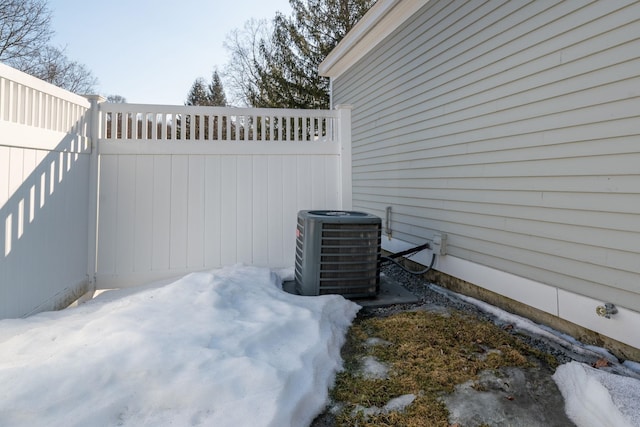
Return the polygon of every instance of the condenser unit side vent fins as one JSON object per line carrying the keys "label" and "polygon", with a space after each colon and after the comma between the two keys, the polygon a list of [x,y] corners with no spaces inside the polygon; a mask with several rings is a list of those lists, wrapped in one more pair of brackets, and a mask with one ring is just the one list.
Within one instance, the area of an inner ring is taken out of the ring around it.
{"label": "condenser unit side vent fins", "polygon": [[298,215],[296,238],[295,280],[298,293],[306,295],[340,294],[348,298],[369,297],[377,295],[380,283],[381,231],[381,218],[363,212],[335,211],[300,211]]}

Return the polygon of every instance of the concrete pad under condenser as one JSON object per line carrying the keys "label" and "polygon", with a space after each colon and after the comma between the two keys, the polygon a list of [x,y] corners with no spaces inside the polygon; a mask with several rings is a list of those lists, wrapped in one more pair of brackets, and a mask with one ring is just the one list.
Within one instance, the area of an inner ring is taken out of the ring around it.
{"label": "concrete pad under condenser", "polygon": [[410,304],[420,302],[419,298],[405,288],[397,281],[381,273],[380,280],[380,292],[376,297],[372,298],[353,299],[354,302],[364,307],[382,307],[397,304]]}
{"label": "concrete pad under condenser", "polygon": [[299,294],[296,289],[295,282],[296,281],[291,280],[289,281],[283,281],[282,286],[282,288],[285,292],[296,295],[300,295]]}
{"label": "concrete pad under condenser", "polygon": [[[393,279],[381,273],[380,280],[380,292],[376,297],[370,298],[356,298],[351,300],[363,307],[382,307],[397,304],[410,304],[420,302],[419,298],[403,287],[400,283]],[[282,287],[287,293],[298,294],[296,290],[294,281],[284,281]]]}

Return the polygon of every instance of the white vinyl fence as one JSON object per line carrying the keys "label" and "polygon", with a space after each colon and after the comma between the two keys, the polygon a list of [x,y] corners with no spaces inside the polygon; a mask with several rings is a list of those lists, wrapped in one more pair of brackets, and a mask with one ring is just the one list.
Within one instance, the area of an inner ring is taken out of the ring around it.
{"label": "white vinyl fence", "polygon": [[90,285],[88,245],[89,239],[89,174],[91,149],[88,136],[88,114],[90,103],[87,99],[60,89],[4,65],[0,63],[0,317],[19,317],[40,311],[62,307],[87,291]]}
{"label": "white vinyl fence", "polygon": [[187,272],[239,263],[275,267],[292,266],[294,261],[296,215],[300,209],[348,209],[351,203],[350,162],[349,133],[350,109],[341,107],[335,111],[225,108],[211,107],[177,107],[122,104],[100,104],[100,115],[102,126],[99,142],[100,156],[97,285],[102,288],[134,285]]}
{"label": "white vinyl fence", "polygon": [[350,107],[343,107],[332,111],[169,106],[103,103],[99,96],[82,97],[63,90],[0,63],[0,318],[25,316],[40,311],[62,308],[88,291],[99,288],[132,286],[189,272],[239,263],[273,267],[293,266],[294,258],[296,215],[300,209],[350,209],[351,203]]}

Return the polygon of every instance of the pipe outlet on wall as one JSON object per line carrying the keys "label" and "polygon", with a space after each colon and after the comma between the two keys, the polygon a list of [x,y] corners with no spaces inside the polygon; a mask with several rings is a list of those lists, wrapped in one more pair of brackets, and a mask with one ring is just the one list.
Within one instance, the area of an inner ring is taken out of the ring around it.
{"label": "pipe outlet on wall", "polygon": [[597,306],[596,309],[596,313],[598,316],[610,319],[612,315],[616,314],[618,311],[614,304],[610,303],[606,303],[603,305]]}
{"label": "pipe outlet on wall", "polygon": [[387,235],[390,241],[392,237],[391,220],[392,207],[388,206],[387,208],[386,206],[385,217],[385,232]]}

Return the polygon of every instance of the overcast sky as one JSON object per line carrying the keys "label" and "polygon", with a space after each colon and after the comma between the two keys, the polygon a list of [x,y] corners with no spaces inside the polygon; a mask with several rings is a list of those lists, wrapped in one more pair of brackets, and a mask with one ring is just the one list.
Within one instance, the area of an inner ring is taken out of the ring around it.
{"label": "overcast sky", "polygon": [[171,104],[182,105],[195,78],[202,77],[209,81],[214,69],[222,70],[228,59],[223,43],[227,35],[234,29],[241,29],[250,18],[271,20],[278,10],[289,16],[291,9],[287,0],[185,0],[180,2],[165,0],[112,0],[108,1],[66,0],[47,0],[53,16],[52,28],[56,33],[52,41],[54,45],[65,47],[68,58],[86,65],[99,80],[98,93],[102,95],[122,95],[129,103]]}

